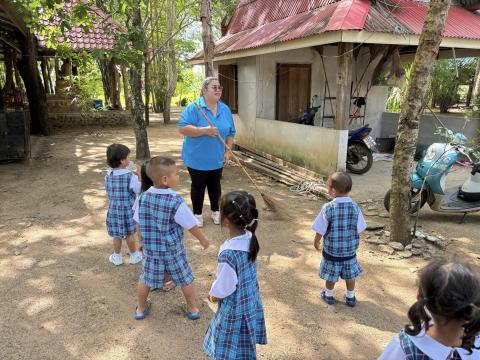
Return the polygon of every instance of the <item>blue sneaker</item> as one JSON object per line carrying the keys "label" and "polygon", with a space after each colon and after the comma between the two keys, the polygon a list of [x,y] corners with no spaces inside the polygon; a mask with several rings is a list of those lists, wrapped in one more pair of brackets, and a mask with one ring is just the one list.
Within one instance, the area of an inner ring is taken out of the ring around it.
{"label": "blue sneaker", "polygon": [[320,296],[328,305],[332,305],[335,304],[335,300],[333,296],[327,296],[325,290],[322,290],[320,294]]}
{"label": "blue sneaker", "polygon": [[356,300],[355,296],[351,298],[345,296],[345,301],[347,306],[351,307],[355,307],[356,305]]}

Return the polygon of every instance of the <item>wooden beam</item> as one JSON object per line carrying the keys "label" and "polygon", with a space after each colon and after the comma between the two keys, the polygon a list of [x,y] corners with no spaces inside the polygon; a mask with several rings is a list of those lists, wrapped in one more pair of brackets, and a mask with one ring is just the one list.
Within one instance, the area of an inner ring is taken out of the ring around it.
{"label": "wooden beam", "polygon": [[339,43],[338,46],[336,93],[336,111],[334,125],[335,130],[347,130],[348,128],[350,104],[350,93],[349,88],[352,76],[353,52],[353,43]]}

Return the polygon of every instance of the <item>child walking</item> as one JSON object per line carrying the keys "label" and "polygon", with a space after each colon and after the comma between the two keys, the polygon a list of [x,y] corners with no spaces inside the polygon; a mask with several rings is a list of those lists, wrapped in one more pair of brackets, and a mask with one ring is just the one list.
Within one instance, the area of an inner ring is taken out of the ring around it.
{"label": "child walking", "polygon": [[320,251],[320,243],[323,237],[322,260],[320,266],[319,276],[326,281],[325,288],[320,294],[321,298],[329,305],[333,305],[336,301],[333,295],[334,286],[339,277],[345,280],[347,290],[345,294],[346,305],[352,307],[356,306],[355,287],[355,279],[363,272],[356,256],[356,252],[359,246],[359,234],[366,229],[366,223],[359,207],[348,195],[352,187],[352,181],[349,175],[343,172],[335,172],[327,179],[327,186],[329,193],[333,200],[325,204],[311,227],[316,233],[313,246]]}
{"label": "child walking", "polygon": [[480,280],[476,272],[469,266],[459,261],[443,258],[433,259],[421,272],[417,297],[417,302],[410,307],[408,314],[411,324],[406,326],[387,346],[379,360],[411,360],[418,359],[427,360],[431,359],[436,360],[455,360],[480,359]]}
{"label": "child walking", "polygon": [[122,264],[123,260],[121,251],[122,239],[125,238],[130,254],[129,264],[134,264],[138,263],[142,260],[142,256],[136,249],[134,235],[136,225],[132,215],[134,215],[132,207],[135,201],[136,196],[140,191],[140,183],[136,175],[125,168],[130,162],[130,151],[127,146],[120,144],[113,144],[107,147],[107,163],[110,167],[105,178],[105,187],[109,201],[106,222],[108,233],[113,239],[113,243],[114,253],[109,257],[109,261],[117,266]]}
{"label": "child walking", "polygon": [[[140,195],[152,187],[153,187],[153,182],[148,176],[146,170],[149,162],[147,159],[141,166],[140,170],[141,190],[140,194],[137,195],[133,209],[134,209],[134,219],[137,224],[136,234],[138,234],[139,244],[139,251],[143,253],[142,242],[139,224],[138,211],[139,201]],[[167,272],[165,275],[165,283],[161,290],[168,292],[177,286],[171,280]],[[150,290],[154,290],[153,288]]]}
{"label": "child walking", "polygon": [[135,310],[134,317],[137,321],[143,319],[149,313],[150,303],[147,299],[151,288],[161,288],[164,283],[165,272],[170,274],[173,282],[181,287],[187,303],[187,310],[184,314],[191,320],[200,319],[200,312],[195,303],[194,275],[189,265],[183,243],[184,228],[189,230],[200,242],[204,249],[208,249],[209,241],[198,227],[196,219],[182,198],[174,190],[179,182],[175,161],[169,158],[158,156],[152,158],[147,165],[146,171],[154,186],[142,193],[139,199],[138,215],[143,246],[144,261],[138,285],[138,304]]}
{"label": "child walking", "polygon": [[227,194],[221,199],[220,214],[221,225],[229,229],[229,238],[222,245],[219,251],[216,278],[209,293],[209,301],[219,303],[217,312],[207,328],[204,340],[204,351],[210,357],[217,360],[224,359],[256,359],[256,344],[267,344],[264,316],[257,278],[257,255],[259,251],[259,245],[255,232],[258,222],[258,211],[253,196],[243,191],[235,191]]}

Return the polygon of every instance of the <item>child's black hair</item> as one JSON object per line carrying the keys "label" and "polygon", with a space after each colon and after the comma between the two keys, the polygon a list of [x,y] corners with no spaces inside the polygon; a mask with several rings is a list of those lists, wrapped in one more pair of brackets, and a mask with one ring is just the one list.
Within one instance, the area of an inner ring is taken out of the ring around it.
{"label": "child's black hair", "polygon": [[442,321],[463,320],[464,334],[462,338],[462,348],[471,352],[475,348],[474,341],[480,330],[480,279],[468,264],[452,259],[440,258],[432,260],[421,272],[419,282],[419,299],[407,312],[412,325],[405,326],[405,331],[410,335],[418,335],[423,329],[427,331],[430,325],[431,318],[425,309],[433,316],[435,321]]}
{"label": "child's black hair", "polygon": [[116,143],[109,145],[107,148],[106,154],[107,158],[107,164],[112,168],[117,168],[121,165],[121,161],[127,158],[127,157],[130,153],[130,149],[126,146],[122,144],[117,144]]}
{"label": "child's black hair", "polygon": [[141,191],[144,192],[154,185],[152,180],[148,177],[147,172],[147,167],[149,162],[147,159],[141,166],[141,171],[140,169],[141,175]]}
{"label": "child's black hair", "polygon": [[245,191],[232,191],[222,197],[221,206],[221,216],[226,218],[233,224],[239,228],[248,230],[252,233],[252,237],[250,243],[248,259],[252,262],[256,260],[260,247],[255,233],[258,223],[258,211],[256,207],[256,203],[254,197]]}
{"label": "child's black hair", "polygon": [[346,194],[350,192],[352,188],[352,182],[351,178],[347,173],[340,171],[334,173],[329,176],[330,184],[331,187],[339,193],[342,194]]}

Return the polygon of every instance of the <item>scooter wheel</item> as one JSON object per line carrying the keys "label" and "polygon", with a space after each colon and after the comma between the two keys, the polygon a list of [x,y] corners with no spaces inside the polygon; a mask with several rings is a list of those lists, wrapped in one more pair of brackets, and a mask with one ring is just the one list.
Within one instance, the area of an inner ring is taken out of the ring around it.
{"label": "scooter wheel", "polygon": [[348,145],[347,152],[347,158],[346,167],[351,173],[356,174],[363,174],[369,171],[372,166],[373,162],[373,155],[371,150],[362,142],[353,142]]}

